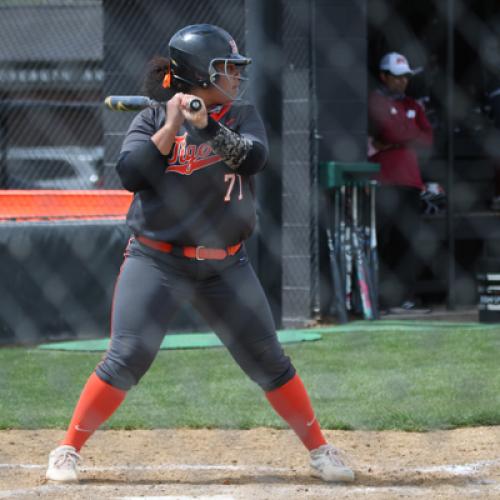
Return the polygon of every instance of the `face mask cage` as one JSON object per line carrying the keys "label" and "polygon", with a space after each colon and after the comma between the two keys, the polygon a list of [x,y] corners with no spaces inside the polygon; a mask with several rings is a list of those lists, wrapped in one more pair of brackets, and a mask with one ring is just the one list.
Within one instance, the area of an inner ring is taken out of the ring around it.
{"label": "face mask cage", "polygon": [[[252,60],[248,59],[232,59],[214,59],[210,62],[209,69],[209,77],[210,83],[220,91],[224,95],[232,100],[240,100],[247,89],[249,80],[248,72],[248,66]],[[238,80],[238,91],[236,96],[230,94],[217,83],[222,78],[228,79],[230,81]],[[238,68],[238,72],[234,73],[229,70],[229,65],[233,65]],[[216,65],[219,65],[217,70]],[[223,66],[219,67],[221,63]]]}

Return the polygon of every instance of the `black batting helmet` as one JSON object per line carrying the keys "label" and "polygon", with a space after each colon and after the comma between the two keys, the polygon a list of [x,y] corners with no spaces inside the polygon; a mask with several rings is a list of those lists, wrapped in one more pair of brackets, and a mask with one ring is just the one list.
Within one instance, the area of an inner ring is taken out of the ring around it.
{"label": "black batting helmet", "polygon": [[[217,86],[216,81],[217,77],[228,73],[216,69],[215,64],[223,63],[225,69],[229,63],[243,67],[251,63],[251,59],[239,54],[237,46],[231,35],[222,28],[209,24],[198,24],[185,27],[174,34],[169,43],[170,73],[172,86],[182,88],[183,86],[208,88],[211,84]],[[240,76],[240,80],[246,79]]]}

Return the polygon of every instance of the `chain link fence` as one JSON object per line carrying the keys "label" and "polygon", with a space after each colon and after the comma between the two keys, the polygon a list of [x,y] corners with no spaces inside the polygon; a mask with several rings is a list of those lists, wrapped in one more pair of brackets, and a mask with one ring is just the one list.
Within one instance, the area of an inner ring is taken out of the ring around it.
{"label": "chain link fence", "polygon": [[[281,325],[301,326],[311,319],[330,319],[336,312],[332,304],[333,290],[325,231],[324,193],[319,184],[319,163],[328,161],[363,162],[367,159],[369,93],[379,85],[379,60],[388,51],[402,52],[417,71],[406,92],[424,106],[434,134],[433,148],[417,152],[424,182],[436,184],[446,193],[447,207],[422,199],[421,228],[413,249],[418,257],[415,292],[423,304],[474,305],[477,301],[476,268],[484,256],[493,261],[499,256],[500,161],[499,136],[500,118],[500,8],[494,0],[441,2],[426,0],[417,7],[403,1],[373,0],[284,0],[271,3],[251,1],[176,2],[152,0],[5,0],[0,3],[0,167],[2,282],[1,335],[12,340],[23,329],[27,339],[54,335],[105,336],[114,279],[128,235],[124,219],[131,195],[122,189],[113,167],[132,114],[104,110],[103,99],[110,94],[141,94],[145,66],[154,55],[164,55],[170,35],[184,25],[201,22],[221,25],[234,35],[243,53],[259,35],[248,25],[249,11],[259,5],[279,13],[279,42],[249,56],[280,68],[280,100],[281,128],[270,141],[280,163],[279,215],[276,230],[281,243],[262,234],[249,242],[258,268],[260,250],[276,252],[281,244],[281,289],[277,300]],[[382,286],[398,286],[399,273],[382,276]],[[253,85],[266,92],[266,67]],[[265,200],[259,200],[261,215],[270,209]],[[65,241],[53,246],[56,257],[47,255],[50,244]],[[75,280],[80,280],[81,290],[75,293]],[[60,266],[62,248],[66,265]],[[75,277],[80,270],[86,278]]]}
{"label": "chain link fence", "polygon": [[1,158],[0,185],[2,189],[94,189],[100,186],[103,162],[102,124],[100,117],[100,102],[104,77],[102,65],[103,53],[102,37],[103,29],[102,7],[100,2],[83,0],[72,2],[3,2],[1,6],[0,26],[2,37],[0,52],[1,136]]}
{"label": "chain link fence", "polygon": [[[383,54],[392,51],[403,53],[416,71],[407,88],[407,94],[423,105],[432,129],[434,141],[431,148],[417,150],[423,180],[428,188],[422,200],[419,236],[413,238],[417,258],[415,266],[416,288],[420,302],[445,303],[450,307],[475,304],[478,299],[477,272],[483,260],[499,258],[498,233],[498,202],[500,193],[499,144],[497,89],[500,83],[499,4],[490,0],[437,2],[426,0],[415,10],[405,2],[392,2],[373,0],[368,2],[369,80],[371,89],[380,85],[378,64]],[[398,275],[393,273],[389,282],[397,286]],[[498,263],[490,262],[490,267],[498,268]]]}

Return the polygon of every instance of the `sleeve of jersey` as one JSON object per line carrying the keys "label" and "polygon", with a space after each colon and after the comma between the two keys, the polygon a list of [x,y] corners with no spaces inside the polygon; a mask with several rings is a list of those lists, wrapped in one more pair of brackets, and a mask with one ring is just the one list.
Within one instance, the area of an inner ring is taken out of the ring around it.
{"label": "sleeve of jersey", "polygon": [[240,134],[232,130],[210,117],[209,116],[208,125],[204,129],[198,130],[199,135],[209,143],[216,154],[220,155],[225,163],[233,170],[237,170],[239,174],[251,175],[256,173],[263,169],[267,160],[267,148],[265,144],[244,133]]}
{"label": "sleeve of jersey", "polygon": [[133,192],[149,188],[158,184],[164,172],[165,166],[165,158],[150,139],[155,130],[153,118],[150,114],[140,113],[133,121],[126,135],[116,167],[117,172],[124,188]]}
{"label": "sleeve of jersey", "polygon": [[134,192],[145,189],[151,188],[159,183],[164,173],[165,167],[165,159],[151,140],[140,144],[131,151],[124,151],[120,156],[116,168],[124,189]]}

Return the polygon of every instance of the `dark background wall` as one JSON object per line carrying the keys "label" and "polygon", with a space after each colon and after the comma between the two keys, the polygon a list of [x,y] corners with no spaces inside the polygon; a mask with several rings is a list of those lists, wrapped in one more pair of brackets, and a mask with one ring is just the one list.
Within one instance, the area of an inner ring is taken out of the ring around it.
{"label": "dark background wall", "polygon": [[51,222],[3,222],[0,226],[0,344],[34,344],[44,340],[58,340],[68,338],[96,338],[109,336],[109,322],[114,284],[128,237],[125,225],[115,221],[92,221],[78,222],[66,221],[55,224]]}
{"label": "dark background wall", "polygon": [[319,160],[326,161],[334,159],[338,161],[364,161],[366,157],[367,106],[367,51],[368,47],[366,17],[367,0],[335,0],[325,1],[319,0],[315,2],[316,8],[315,24],[312,32],[315,45],[315,55],[316,87],[318,106]]}
{"label": "dark background wall", "polygon": [[[317,158],[315,168],[323,161],[357,162],[366,161],[367,129],[367,62],[368,46],[366,16],[368,0],[334,0],[330,1],[316,0],[315,5],[315,13],[311,34],[313,41],[313,66],[317,112],[315,118]],[[332,295],[325,229],[327,223],[325,194],[315,185],[315,190],[318,194],[318,243],[316,253],[319,260],[319,317],[328,315]]]}
{"label": "dark background wall", "polygon": [[312,264],[313,234],[311,227],[312,202],[314,201],[312,177],[312,136],[311,129],[313,104],[311,63],[312,49],[310,34],[313,10],[310,2],[301,0],[283,2],[283,48],[284,60],[282,76],[282,119],[283,123],[282,146],[282,214],[282,231],[283,239],[282,258],[283,274],[282,297],[282,313],[283,321],[287,326],[301,325],[310,317],[311,303],[311,296],[314,280]]}
{"label": "dark background wall", "polygon": [[[365,131],[364,115],[358,111],[366,100],[365,90],[366,40],[364,0],[354,1],[286,0],[271,2],[264,0],[222,0],[215,2],[140,0],[121,1],[103,0],[101,11],[97,2],[89,8],[93,16],[92,26],[102,26],[102,39],[88,55],[83,52],[79,59],[96,68],[94,52],[101,54],[102,60],[97,62],[102,81],[100,88],[92,86],[92,109],[98,110],[104,96],[114,94],[140,94],[147,63],[154,55],[166,55],[168,40],[175,31],[188,24],[203,22],[217,24],[232,33],[242,51],[255,59],[251,91],[248,96],[257,106],[266,124],[271,147],[271,157],[266,171],[257,179],[258,223],[256,233],[248,243],[251,258],[267,293],[278,326],[302,326],[311,319],[311,310],[318,307],[322,269],[319,262],[319,251],[323,246],[318,233],[318,160],[331,158],[355,160],[361,158]],[[123,138],[134,114],[112,112],[100,107],[102,123],[89,122],[93,135],[102,137],[104,152],[102,188],[121,188],[114,169]],[[126,240],[128,229],[124,226],[119,234],[115,232],[101,262],[109,269],[117,269],[123,253],[113,251]],[[204,329],[204,322],[187,307],[179,316],[174,329]],[[64,248],[69,237],[83,229],[76,224],[72,227],[46,227],[44,231]],[[98,335],[107,335],[107,315],[97,315],[94,322]],[[108,293],[107,301],[92,295],[99,304],[110,303],[114,278],[100,286]],[[54,85],[54,96],[73,102],[81,95],[72,95],[66,87],[64,96]],[[60,279],[69,283],[74,279],[69,264]],[[86,321],[87,309],[82,308],[81,324],[92,324]],[[64,327],[64,336],[71,330],[79,336],[77,328]],[[72,124],[76,116],[62,112]],[[72,259],[76,270],[82,264]],[[64,15],[71,15],[70,9],[64,9]]]}
{"label": "dark background wall", "polygon": [[495,0],[421,0],[417,6],[404,0],[369,0],[367,6],[369,87],[373,88],[377,83],[379,59],[389,50],[405,53],[413,67],[421,70],[410,82],[408,93],[423,103],[434,130],[435,143],[431,151],[419,155],[424,182],[439,182],[448,193],[450,202],[448,213],[435,217],[423,217],[423,225],[419,242],[419,252],[423,263],[418,284],[418,294],[431,303],[446,303],[450,306],[474,304],[477,299],[476,274],[481,258],[498,256],[498,213],[491,210],[491,199],[500,192],[499,148],[499,130],[488,94],[500,85],[499,2]]}
{"label": "dark background wall", "polygon": [[[0,57],[0,128],[0,183],[5,164],[5,151],[11,146],[104,145],[103,188],[121,187],[113,170],[123,138],[133,114],[109,112],[101,106],[105,95],[139,93],[147,62],[155,55],[165,55],[170,35],[188,23],[210,22],[222,26],[235,35],[241,50],[255,59],[251,98],[264,116],[272,148],[270,165],[258,179],[258,227],[248,246],[254,264],[268,294],[278,326],[301,326],[324,313],[331,296],[324,230],[324,204],[318,184],[318,162],[328,160],[361,162],[365,159],[367,119],[366,112],[367,93],[376,81],[378,59],[389,49],[407,53],[412,65],[425,69],[411,84],[410,92],[424,100],[436,134],[436,145],[430,156],[421,158],[425,179],[441,182],[453,197],[455,214],[427,219],[421,242],[422,256],[428,263],[419,283],[419,292],[441,303],[452,288],[461,303],[474,304],[476,297],[474,270],[479,257],[498,255],[498,219],[488,206],[494,191],[494,166],[498,161],[498,138],[487,93],[500,85],[500,59],[495,57],[500,9],[497,0],[423,0],[417,4],[401,0],[221,0],[206,2],[162,0],[77,0],[63,5],[0,6],[0,23],[4,34]],[[14,227],[12,221],[0,224],[3,282],[17,284],[4,290],[12,293],[0,303],[0,331],[16,324],[14,312],[24,314],[17,289],[30,288],[30,308],[38,304],[38,313],[30,312],[33,325],[47,325],[45,332],[54,336],[61,321],[51,322],[46,313],[62,303],[55,292],[48,289],[43,270],[51,263],[66,259],[58,278],[70,288],[83,261],[64,250],[79,232],[100,241],[103,228],[93,234],[90,226],[45,224],[41,231],[36,224]],[[91,294],[101,319],[94,330],[105,337],[108,328],[101,304],[110,303],[114,274],[107,271],[118,268],[128,231],[123,223],[119,231],[109,230],[113,243],[98,260],[105,268],[99,294]],[[90,303],[86,303],[58,334],[81,334],[76,325],[93,325]],[[31,258],[17,266],[4,263],[31,254],[24,250],[16,254],[25,241],[54,255],[38,252],[39,266]],[[176,327],[199,330],[203,325],[190,311],[184,311]],[[447,84],[451,41],[455,46],[452,86]],[[456,277],[446,274],[442,261],[456,265]],[[455,27],[449,31],[450,6],[454,7]],[[451,113],[447,107],[450,87],[455,95]],[[61,244],[46,245],[48,235]],[[57,309],[61,317],[72,313]],[[455,243],[456,254],[448,252]]]}

